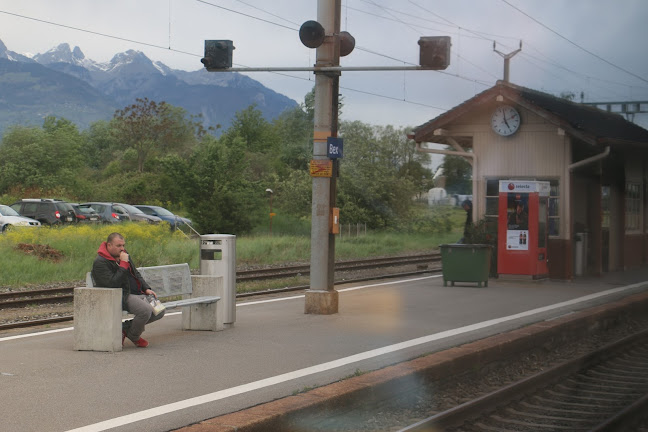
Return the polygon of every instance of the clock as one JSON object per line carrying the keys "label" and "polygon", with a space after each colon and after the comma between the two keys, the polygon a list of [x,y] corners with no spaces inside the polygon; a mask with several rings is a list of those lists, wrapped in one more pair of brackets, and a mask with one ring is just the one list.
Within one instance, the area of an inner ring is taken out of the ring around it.
{"label": "clock", "polygon": [[513,107],[509,105],[500,105],[494,111],[491,118],[491,125],[493,130],[498,134],[502,136],[509,136],[515,133],[520,128],[521,119],[518,111]]}

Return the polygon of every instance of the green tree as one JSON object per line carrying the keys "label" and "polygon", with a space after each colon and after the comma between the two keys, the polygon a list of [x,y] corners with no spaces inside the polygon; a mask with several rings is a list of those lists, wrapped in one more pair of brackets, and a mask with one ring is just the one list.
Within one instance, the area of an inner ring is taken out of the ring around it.
{"label": "green tree", "polygon": [[340,178],[338,182],[338,204],[341,209],[341,219],[351,222],[367,222],[371,228],[395,227],[398,221],[407,218],[412,205],[412,200],[417,190],[409,177],[399,175],[399,171],[407,160],[405,156],[408,152],[400,147],[410,145],[405,139],[405,131],[396,132],[392,127],[371,126],[360,122],[342,122],[341,133],[344,139],[344,157],[340,165]]}
{"label": "green tree", "polygon": [[248,163],[245,156],[245,142],[239,138],[226,142],[207,135],[188,162],[177,159],[173,162],[178,182],[183,185],[185,193],[185,201],[191,217],[202,232],[241,234],[251,231],[260,215],[259,202],[265,202],[264,192],[258,184],[250,179]]}
{"label": "green tree", "polygon": [[186,111],[181,108],[172,106],[164,102],[150,101],[146,98],[137,98],[136,103],[117,111],[114,115],[112,125],[114,136],[122,149],[133,151],[138,172],[143,172],[145,164],[151,156],[165,154],[171,151],[182,153],[190,150],[195,143],[196,133],[197,128],[202,133],[201,125],[186,119]]}
{"label": "green tree", "polygon": [[16,191],[35,190],[38,194],[63,193],[72,194],[79,185],[79,172],[87,164],[83,151],[84,140],[75,125],[67,120],[48,116],[44,121],[42,128],[32,127],[13,127],[4,135],[0,149],[0,193],[4,193],[11,189]]}
{"label": "green tree", "polygon": [[[443,172],[446,179],[446,186],[445,188],[448,194],[470,194],[472,191],[472,185],[471,181],[472,173],[472,167],[466,159],[460,156],[446,155],[442,164]],[[454,150],[448,147],[447,150]]]}

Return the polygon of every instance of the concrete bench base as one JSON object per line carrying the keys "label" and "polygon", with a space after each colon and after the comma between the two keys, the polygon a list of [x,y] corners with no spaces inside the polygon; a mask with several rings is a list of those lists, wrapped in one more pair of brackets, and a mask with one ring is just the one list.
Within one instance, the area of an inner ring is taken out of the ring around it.
{"label": "concrete bench base", "polygon": [[[74,349],[82,351],[99,351],[114,352],[122,350],[121,336],[122,326],[122,309],[121,304],[122,290],[117,288],[99,288],[77,287],[74,291]],[[169,303],[169,309],[176,307],[182,307],[182,330],[195,330],[218,331],[223,330],[224,304],[220,300],[223,296],[223,276],[217,276],[191,275],[192,295],[185,294],[183,300]]]}

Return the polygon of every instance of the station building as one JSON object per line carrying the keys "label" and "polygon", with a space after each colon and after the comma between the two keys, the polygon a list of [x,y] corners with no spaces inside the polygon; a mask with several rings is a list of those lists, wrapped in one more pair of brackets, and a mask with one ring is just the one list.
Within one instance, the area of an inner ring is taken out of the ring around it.
{"label": "station building", "polygon": [[550,182],[547,253],[550,278],[568,280],[581,275],[600,275],[606,272],[636,268],[648,263],[648,130],[628,121],[622,116],[499,80],[496,85],[415,129],[409,136],[421,151],[440,152],[429,148],[426,143],[445,144],[453,149],[444,153],[464,156],[472,166],[473,188],[473,220],[487,219],[495,222],[498,216],[498,188],[500,180],[534,180]]}

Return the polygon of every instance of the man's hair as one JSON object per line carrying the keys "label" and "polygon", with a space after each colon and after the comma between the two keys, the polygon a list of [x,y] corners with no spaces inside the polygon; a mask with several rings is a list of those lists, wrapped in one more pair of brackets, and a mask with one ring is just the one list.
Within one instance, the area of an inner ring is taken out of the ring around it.
{"label": "man's hair", "polygon": [[124,238],[120,233],[114,232],[108,236],[108,237],[106,242],[112,244],[113,240],[118,239],[124,240]]}

